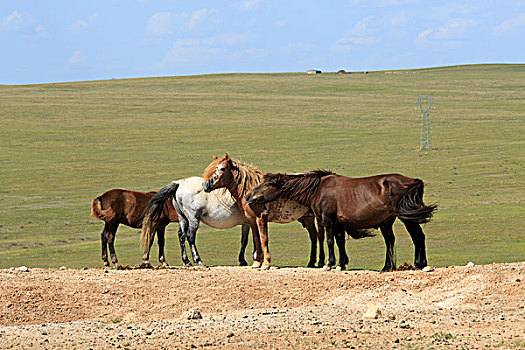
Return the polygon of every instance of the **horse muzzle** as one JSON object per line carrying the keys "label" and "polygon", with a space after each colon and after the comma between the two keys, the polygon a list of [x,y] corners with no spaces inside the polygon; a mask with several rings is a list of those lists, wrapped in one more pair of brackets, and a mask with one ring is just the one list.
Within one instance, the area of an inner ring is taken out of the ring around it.
{"label": "horse muzzle", "polygon": [[256,204],[258,203],[258,199],[251,193],[249,193],[245,196],[245,200],[248,205]]}
{"label": "horse muzzle", "polygon": [[214,182],[213,178],[211,178],[208,180],[203,182],[202,184],[203,190],[207,193],[211,192],[212,191],[214,186]]}

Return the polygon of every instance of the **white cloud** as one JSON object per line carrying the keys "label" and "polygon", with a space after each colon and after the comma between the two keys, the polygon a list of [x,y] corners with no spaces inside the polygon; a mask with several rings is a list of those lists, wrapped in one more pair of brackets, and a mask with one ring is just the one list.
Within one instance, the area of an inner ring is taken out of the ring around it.
{"label": "white cloud", "polygon": [[432,29],[428,29],[419,33],[415,41],[418,44],[425,44],[428,42],[429,38],[429,37],[433,31]]}
{"label": "white cloud", "polygon": [[172,34],[174,30],[183,25],[186,20],[188,16],[184,13],[164,12],[158,12],[148,19],[148,23],[146,29],[146,33],[153,36],[159,36]]}
{"label": "white cloud", "polygon": [[403,5],[420,3],[422,1],[420,0],[381,0],[377,3],[384,5]]}
{"label": "white cloud", "polygon": [[368,17],[363,19],[354,25],[354,26],[350,31],[351,34],[357,36],[361,36],[373,34],[376,32],[375,29],[371,28],[371,23],[373,19],[372,17]]}
{"label": "white cloud", "polygon": [[376,37],[345,37],[347,38],[342,38],[337,41],[335,45],[340,47],[352,45],[352,44],[357,45],[369,45],[374,44],[380,42],[380,38]]}
{"label": "white cloud", "polygon": [[444,26],[437,28],[435,34],[438,39],[447,39],[454,38],[462,36],[471,28],[476,24],[476,21],[472,19],[467,18],[465,19],[453,19],[448,21]]}
{"label": "white cloud", "polygon": [[218,60],[232,60],[235,58],[246,56],[261,55],[262,51],[247,48],[242,44],[252,43],[253,39],[249,33],[222,33],[206,38],[189,38],[177,40],[170,50],[156,66],[155,69],[162,69],[167,68],[171,69],[175,68],[199,65],[207,65]]}
{"label": "white cloud", "polygon": [[85,20],[81,19],[79,20],[77,20],[72,26],[73,29],[78,30],[79,30],[87,26],[87,22]]}
{"label": "white cloud", "polygon": [[343,51],[359,45],[359,46],[376,44],[382,40],[376,35],[377,31],[372,24],[375,22],[374,17],[367,17],[357,22],[348,32],[350,34],[337,40],[334,45],[333,43],[331,50],[336,51]]}
{"label": "white cloud", "polygon": [[248,0],[244,1],[237,3],[235,7],[243,11],[251,11],[255,10],[259,8],[262,2],[261,0]]}
{"label": "white cloud", "polygon": [[39,25],[35,28],[35,32],[38,37],[45,37],[49,36],[49,34],[45,27],[43,25]]}
{"label": "white cloud", "polygon": [[192,13],[189,19],[186,24],[186,27],[190,30],[194,30],[202,26],[204,22],[209,21],[211,21],[210,16],[217,13],[217,10],[213,9],[202,9],[196,11]]}
{"label": "white cloud", "polygon": [[414,42],[419,45],[433,45],[439,43],[439,45],[456,46],[460,44],[459,40],[463,38],[470,30],[476,26],[477,22],[469,18],[464,19],[454,19],[450,20],[442,26],[433,29],[431,28],[420,32]]}
{"label": "white cloud", "polygon": [[499,35],[514,31],[521,28],[525,27],[525,13],[523,13],[518,15],[503,22],[499,25],[494,28],[494,33],[498,35]]}
{"label": "white cloud", "polygon": [[157,68],[163,68],[177,66],[181,64],[193,63],[206,60],[213,61],[213,58],[217,56],[220,50],[215,47],[211,47],[203,46],[200,39],[189,38],[176,41],[173,46],[157,66]]}
{"label": "white cloud", "polygon": [[213,25],[219,21],[213,16],[219,12],[214,9],[205,9],[207,8],[195,11],[189,15],[185,13],[165,12],[159,12],[150,17],[146,29],[146,33],[151,36],[165,36],[185,30],[190,31],[195,31],[199,29]]}
{"label": "white cloud", "polygon": [[30,14],[14,11],[4,19],[0,19],[0,30],[11,31],[17,31],[21,29],[27,25],[32,22],[32,18]]}
{"label": "white cloud", "polygon": [[79,19],[72,25],[72,29],[78,31],[83,29],[94,23],[100,16],[98,13],[96,13],[91,15],[86,19]]}
{"label": "white cloud", "polygon": [[66,68],[70,68],[87,63],[87,57],[79,51],[78,50],[73,52],[71,56],[67,59],[66,64]]}
{"label": "white cloud", "polygon": [[407,23],[407,18],[405,14],[406,13],[400,13],[390,18],[390,23],[395,26],[398,25],[403,25]]}

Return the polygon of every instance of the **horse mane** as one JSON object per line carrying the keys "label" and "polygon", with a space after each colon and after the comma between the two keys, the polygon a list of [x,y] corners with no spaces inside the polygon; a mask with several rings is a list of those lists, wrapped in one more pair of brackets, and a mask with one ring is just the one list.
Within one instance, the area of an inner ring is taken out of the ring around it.
{"label": "horse mane", "polygon": [[312,200],[313,196],[316,194],[321,181],[321,178],[325,176],[334,174],[331,170],[317,169],[306,173],[293,175],[280,173],[270,174],[266,174],[264,177],[264,181],[269,182],[275,185],[279,188],[279,194],[281,198],[285,198],[296,202],[303,205],[308,206]]}
{"label": "horse mane", "polygon": [[[237,187],[239,198],[244,198],[246,194],[261,183],[264,175],[258,168],[250,164],[247,164],[241,161],[230,159],[229,161],[234,183]],[[215,159],[205,170],[203,176],[204,181],[209,180],[213,175],[219,163],[223,162],[225,159]]]}
{"label": "horse mane", "polygon": [[264,174],[256,167],[250,164],[247,164],[240,161],[231,160],[232,168],[232,172],[234,179],[234,181],[237,186],[237,191],[240,198],[245,198],[246,194],[262,183]]}

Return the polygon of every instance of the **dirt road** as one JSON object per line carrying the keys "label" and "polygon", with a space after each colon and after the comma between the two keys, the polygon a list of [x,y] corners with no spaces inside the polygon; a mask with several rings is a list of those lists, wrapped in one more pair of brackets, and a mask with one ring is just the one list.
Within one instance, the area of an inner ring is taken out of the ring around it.
{"label": "dirt road", "polygon": [[[107,349],[111,348],[130,349],[242,349],[249,348],[306,349],[356,348],[379,349],[435,348],[468,349],[482,348],[525,349],[525,265],[520,263],[439,268],[429,272],[409,271],[382,273],[371,271],[325,271],[301,268],[273,268],[268,272],[239,267],[214,267],[206,269],[111,270],[101,269],[74,270],[32,269],[27,272],[0,270],[0,348],[27,349]],[[202,319],[187,319],[187,309],[199,310]],[[372,318],[364,317],[369,308]]]}

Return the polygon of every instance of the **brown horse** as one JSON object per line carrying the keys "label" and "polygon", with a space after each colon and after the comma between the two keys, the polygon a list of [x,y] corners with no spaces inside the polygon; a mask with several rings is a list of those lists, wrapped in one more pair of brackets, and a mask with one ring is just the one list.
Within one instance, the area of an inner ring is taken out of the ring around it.
{"label": "brown horse", "polygon": [[[112,263],[119,268],[120,265],[117,259],[114,244],[115,237],[119,224],[123,224],[133,228],[141,228],[145,210],[150,200],[157,192],[152,192],[146,193],[120,189],[113,189],[106,192],[92,201],[90,215],[105,222],[104,228],[101,234],[102,252],[102,259],[105,266],[109,266],[107,251],[108,245]],[[163,205],[163,209],[157,224],[156,230],[159,249],[159,260],[163,265],[167,265],[164,253],[165,237],[165,227],[170,223],[179,221],[177,214],[170,201],[166,201]]]}
{"label": "brown horse", "polygon": [[[341,240],[343,230],[359,230],[379,227],[386,243],[386,257],[383,271],[395,270],[395,264],[393,260],[395,239],[392,228],[396,217],[403,222],[413,241],[415,248],[414,266],[418,268],[426,267],[425,236],[419,224],[429,222],[437,205],[425,205],[422,200],[424,185],[423,181],[398,174],[379,175],[361,178],[350,178],[318,170],[301,175],[267,174],[263,183],[246,196],[246,204],[257,204],[270,203],[276,200],[288,199],[310,208],[316,217],[326,229],[329,254],[327,269],[335,264],[334,237]],[[340,258],[339,265],[344,270],[345,261]]]}
{"label": "brown horse", "polygon": [[270,266],[271,258],[268,248],[267,222],[289,223],[296,220],[300,221],[310,234],[311,248],[309,267],[315,266],[317,236],[320,247],[320,264],[324,263],[324,250],[323,246],[324,236],[324,230],[320,227],[316,230],[313,216],[307,206],[287,200],[278,200],[268,205],[248,205],[245,199],[246,194],[261,183],[265,174],[253,166],[245,164],[239,161],[232,160],[228,154],[220,159],[214,156],[214,160],[206,169],[203,176],[203,186],[205,193],[220,188],[227,188],[236,201],[241,211],[251,226],[257,253],[253,267],[261,267],[261,259],[263,259],[262,268],[267,270]]}

